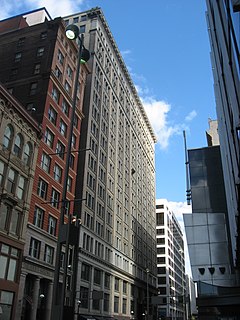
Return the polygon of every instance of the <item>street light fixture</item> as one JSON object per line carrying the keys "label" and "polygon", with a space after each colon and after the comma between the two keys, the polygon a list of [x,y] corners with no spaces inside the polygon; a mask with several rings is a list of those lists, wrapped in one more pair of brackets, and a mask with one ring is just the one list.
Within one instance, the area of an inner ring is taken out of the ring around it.
{"label": "street light fixture", "polygon": [[[66,37],[70,40],[78,40],[78,53],[73,95],[72,106],[72,110],[70,120],[70,124],[67,149],[66,154],[66,159],[61,203],[62,205],[60,214],[59,225],[58,239],[57,243],[56,260],[54,276],[53,294],[53,298],[51,318],[53,320],[61,320],[73,314],[74,306],[67,307],[66,309],[65,302],[66,287],[68,271],[68,263],[69,245],[74,245],[76,250],[79,238],[79,224],[73,224],[69,215],[67,224],[64,223],[64,217],[67,212],[67,206],[69,202],[67,199],[67,192],[70,161],[72,150],[72,141],[74,125],[74,119],[76,110],[78,85],[80,70],[80,65],[87,62],[90,57],[90,52],[83,46],[84,38],[83,33],[79,38],[79,28],[75,25],[69,25],[66,29]],[[65,243],[65,254],[63,270],[63,277],[62,288],[60,288],[59,279],[59,272],[60,270],[62,247]],[[75,299],[72,299],[72,303],[74,303]],[[67,315],[66,310],[68,310]]]}

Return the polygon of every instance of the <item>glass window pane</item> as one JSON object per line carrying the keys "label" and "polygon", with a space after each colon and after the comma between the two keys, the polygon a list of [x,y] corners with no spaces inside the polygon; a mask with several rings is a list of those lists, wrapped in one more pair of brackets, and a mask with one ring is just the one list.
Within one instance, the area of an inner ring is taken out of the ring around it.
{"label": "glass window pane", "polygon": [[10,259],[9,267],[8,272],[7,280],[12,281],[16,280],[15,279],[16,269],[17,262],[16,260]]}
{"label": "glass window pane", "polygon": [[1,264],[0,273],[0,278],[2,279],[6,278],[5,277],[7,262],[7,257],[3,256],[0,256],[0,266]]}

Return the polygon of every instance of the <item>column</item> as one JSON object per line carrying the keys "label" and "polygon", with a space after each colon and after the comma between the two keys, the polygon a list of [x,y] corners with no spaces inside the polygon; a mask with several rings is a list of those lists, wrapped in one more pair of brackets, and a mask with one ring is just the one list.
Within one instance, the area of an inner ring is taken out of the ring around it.
{"label": "column", "polygon": [[33,292],[33,298],[32,296],[33,300],[32,307],[29,320],[36,320],[38,305],[39,296],[40,282],[40,278],[36,277],[34,281]]}
{"label": "column", "polygon": [[52,299],[53,291],[53,283],[51,280],[48,284],[48,287],[47,296],[45,300],[46,302],[45,316],[45,320],[50,320],[51,316]]}
{"label": "column", "polygon": [[20,276],[19,286],[18,295],[16,310],[15,316],[15,320],[20,320],[21,318],[22,309],[24,300],[24,292],[26,279],[27,273],[22,272]]}

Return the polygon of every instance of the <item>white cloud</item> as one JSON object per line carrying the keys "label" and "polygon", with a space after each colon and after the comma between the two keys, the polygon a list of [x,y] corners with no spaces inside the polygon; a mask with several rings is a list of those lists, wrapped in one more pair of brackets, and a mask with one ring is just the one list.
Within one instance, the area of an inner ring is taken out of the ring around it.
{"label": "white cloud", "polygon": [[32,0],[14,1],[2,0],[1,5],[0,19],[4,19],[15,14],[18,14],[42,7],[45,7],[48,11],[51,17],[54,18],[60,16],[65,16],[77,12],[81,11],[81,5],[87,0],[58,0],[57,2],[54,0]]}
{"label": "white cloud", "polygon": [[197,115],[197,112],[194,110],[192,111],[185,117],[185,121],[189,122],[193,120]]}
{"label": "white cloud", "polygon": [[[168,119],[168,115],[171,109],[171,105],[166,102],[161,100],[157,100],[151,97],[146,97],[141,98],[142,102],[151,124],[157,137],[158,142],[161,148],[164,149],[168,148],[170,138],[174,135],[182,133],[183,127],[182,125],[176,124],[170,125]],[[136,87],[140,96],[147,93],[142,91],[139,87]]]}

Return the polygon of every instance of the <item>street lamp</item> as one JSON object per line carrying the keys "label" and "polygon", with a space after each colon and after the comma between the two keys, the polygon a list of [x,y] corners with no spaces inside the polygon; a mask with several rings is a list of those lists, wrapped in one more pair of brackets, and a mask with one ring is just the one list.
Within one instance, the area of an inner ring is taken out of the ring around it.
{"label": "street lamp", "polygon": [[[79,224],[72,224],[71,217],[69,216],[67,225],[64,222],[64,217],[67,213],[67,209],[69,202],[67,199],[67,190],[71,153],[74,124],[74,120],[76,109],[77,99],[78,83],[80,72],[80,65],[87,62],[90,57],[90,52],[83,46],[84,39],[83,34],[79,38],[79,28],[75,25],[69,25],[66,29],[66,37],[70,40],[74,40],[79,39],[78,45],[77,70],[76,68],[72,105],[72,111],[70,119],[70,124],[67,149],[66,154],[66,158],[61,205],[62,205],[60,214],[59,225],[58,239],[57,243],[56,260],[54,276],[53,293],[53,298],[51,318],[53,320],[61,320],[65,317],[71,316],[73,313],[73,307],[65,308],[65,299],[68,267],[68,257],[69,245],[75,245],[75,251],[78,244],[79,234]],[[62,245],[65,244],[65,254],[63,270],[63,277],[62,288],[60,288],[59,281],[59,274],[61,259]],[[78,201],[77,199],[72,201]]]}
{"label": "street lamp", "polygon": [[147,313],[146,320],[150,319],[149,318],[149,270],[147,267],[146,271],[147,275]]}

